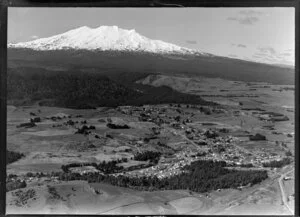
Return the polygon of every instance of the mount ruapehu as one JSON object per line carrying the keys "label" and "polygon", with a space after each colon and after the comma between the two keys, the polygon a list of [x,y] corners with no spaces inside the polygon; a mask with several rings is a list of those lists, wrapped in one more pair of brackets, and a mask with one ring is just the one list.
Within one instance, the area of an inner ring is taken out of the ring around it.
{"label": "mount ruapehu", "polygon": [[[198,96],[189,95],[189,97],[167,87],[153,87],[135,82],[152,74],[179,76],[183,75],[192,77],[196,76],[207,77],[249,82],[265,82],[275,84],[294,84],[294,69],[289,67],[266,64],[218,56],[195,50],[182,47],[158,40],[153,40],[141,35],[134,30],[127,30],[114,26],[101,26],[97,28],[91,28],[84,26],[51,37],[13,44],[8,44],[8,99],[12,102],[19,102],[23,97],[22,104],[31,103],[36,100],[55,99],[55,104],[52,100],[50,105],[69,106],[79,100],[78,96],[83,97],[81,101],[87,101],[94,105],[92,101],[106,101],[113,105],[117,102],[124,104],[141,99],[141,103],[153,103],[154,99],[160,102],[169,102],[190,98],[195,102],[195,97],[202,102]],[[86,82],[91,82],[96,75],[93,84],[97,81],[101,83],[102,89],[96,88]],[[69,90],[75,92],[72,96],[66,96],[58,91]],[[69,104],[64,100],[58,100],[57,95],[68,98]],[[55,80],[60,87],[48,83],[51,79]],[[68,82],[61,82],[53,76],[58,77]],[[165,89],[157,91],[157,88]],[[109,93],[114,97],[108,97]],[[149,97],[153,99],[149,101]]]}

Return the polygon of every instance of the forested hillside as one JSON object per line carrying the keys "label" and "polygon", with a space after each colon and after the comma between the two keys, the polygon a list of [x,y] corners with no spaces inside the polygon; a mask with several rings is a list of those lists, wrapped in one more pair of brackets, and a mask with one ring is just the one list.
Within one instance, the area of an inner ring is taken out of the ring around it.
{"label": "forested hillside", "polygon": [[154,87],[143,85],[135,85],[132,79],[127,79],[127,82],[123,82],[122,79],[111,79],[101,73],[91,72],[84,72],[72,70],[66,71],[53,71],[40,68],[22,67],[22,68],[8,69],[7,84],[8,89],[7,92],[8,104],[19,105],[29,105],[39,103],[39,105],[64,107],[81,109],[90,108],[95,108],[99,106],[139,105],[148,104],[171,103],[181,103],[210,104],[198,96],[194,95],[180,93],[168,87]]}

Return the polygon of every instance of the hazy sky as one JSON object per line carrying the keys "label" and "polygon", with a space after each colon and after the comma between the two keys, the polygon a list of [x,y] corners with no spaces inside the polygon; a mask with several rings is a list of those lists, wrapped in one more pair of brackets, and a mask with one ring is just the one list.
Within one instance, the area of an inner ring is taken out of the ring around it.
{"label": "hazy sky", "polygon": [[151,39],[158,39],[185,47],[192,48],[218,55],[233,57],[271,63],[294,65],[295,29],[295,12],[294,8],[9,8],[8,25],[8,42],[21,42],[33,40],[37,38],[47,37],[61,33],[84,25],[95,28],[104,25],[115,25],[125,29],[134,29],[139,33]]}

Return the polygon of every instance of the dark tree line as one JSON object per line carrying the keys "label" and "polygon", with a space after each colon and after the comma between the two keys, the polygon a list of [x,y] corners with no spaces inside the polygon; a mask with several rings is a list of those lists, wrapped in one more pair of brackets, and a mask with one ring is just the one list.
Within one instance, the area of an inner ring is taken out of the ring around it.
{"label": "dark tree line", "polygon": [[112,129],[129,129],[130,128],[127,124],[121,125],[110,123],[108,123],[107,126],[108,127]]}
{"label": "dark tree line", "polygon": [[207,192],[213,190],[228,188],[237,188],[241,186],[252,185],[259,183],[267,178],[268,178],[267,171],[263,170],[254,170],[242,171],[229,169],[225,168],[227,162],[221,162],[205,161],[199,160],[201,161],[194,162],[190,165],[183,167],[184,173],[170,177],[159,179],[156,176],[152,177],[129,177],[122,175],[116,177],[111,175],[107,175],[96,173],[90,173],[81,175],[77,173],[61,173],[59,177],[62,180],[70,181],[71,180],[85,180],[89,182],[103,182],[118,186],[132,188],[140,190],[163,190],[188,189],[197,192]]}
{"label": "dark tree line", "polygon": [[23,153],[16,152],[12,151],[8,151],[7,149],[6,157],[7,161],[6,159],[6,164],[9,164],[19,160],[20,159],[25,156]]}
{"label": "dark tree line", "polygon": [[69,168],[75,167],[92,166],[96,168],[98,170],[106,174],[115,173],[122,171],[124,168],[125,167],[121,166],[116,165],[123,162],[127,162],[127,158],[121,158],[123,159],[114,160],[106,162],[107,161],[102,161],[102,162],[98,164],[96,163],[73,163],[65,165],[62,165],[61,168],[65,173],[67,173],[69,172]]}
{"label": "dark tree line", "polygon": [[[116,168],[107,165],[113,165],[116,163],[107,162],[103,162],[99,164],[91,163],[86,163],[80,164],[76,163],[62,166],[63,172],[53,172],[50,174],[27,174],[31,177],[39,177],[43,176],[50,177],[57,177],[61,180],[67,181],[76,180],[84,180],[93,183],[102,182],[122,187],[126,187],[141,190],[145,190],[149,191],[156,190],[165,190],[186,189],[198,192],[207,192],[213,190],[229,188],[237,188],[241,186],[254,185],[268,178],[267,171],[265,170],[238,170],[226,168],[227,164],[223,161],[217,162],[212,161],[198,160],[182,168],[184,172],[178,175],[161,179],[159,179],[155,176],[147,177],[130,177],[123,175],[115,176],[108,174]],[[99,166],[100,164],[103,168],[107,168],[107,173],[88,173],[82,174],[69,172],[67,168],[81,166]],[[9,189],[14,189],[17,184],[17,188],[24,186],[24,183],[18,182],[15,184],[9,184]]]}
{"label": "dark tree line", "polygon": [[278,161],[275,160],[268,162],[263,163],[263,167],[279,168],[280,168],[291,163],[291,162],[290,158],[284,158]]}
{"label": "dark tree line", "polygon": [[241,164],[240,167],[250,168],[254,166],[253,165],[252,163],[248,163],[246,164]]}
{"label": "dark tree line", "polygon": [[[106,162],[107,161],[103,161],[98,164],[96,163],[73,163],[65,165],[62,165],[61,168],[65,174],[70,172],[69,168],[75,167],[92,166],[105,174],[109,174],[123,172],[131,171],[150,167],[156,164],[156,162],[151,162],[147,164],[143,164],[130,166],[126,168],[122,166],[118,166],[117,164],[125,162],[129,161],[128,160],[127,158],[121,158],[123,159],[119,159]],[[52,173],[51,176],[60,176],[60,173]],[[30,177],[34,177],[35,175],[31,173],[26,176]],[[49,176],[50,175],[44,174],[41,175]],[[40,176],[40,173],[35,176]]]}
{"label": "dark tree line", "polygon": [[150,151],[146,151],[144,152],[138,153],[134,155],[134,160],[139,161],[145,161],[150,160],[150,162],[155,162],[157,163],[161,155],[161,153],[159,152]]}

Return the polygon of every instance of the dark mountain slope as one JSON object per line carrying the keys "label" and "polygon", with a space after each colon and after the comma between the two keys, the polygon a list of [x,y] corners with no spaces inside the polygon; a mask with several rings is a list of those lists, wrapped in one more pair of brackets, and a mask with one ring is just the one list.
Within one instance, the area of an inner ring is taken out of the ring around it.
{"label": "dark mountain slope", "polygon": [[11,67],[26,66],[56,69],[54,68],[67,69],[74,69],[84,71],[93,71],[98,73],[107,74],[126,72],[158,73],[170,75],[181,74],[194,76],[198,75],[210,77],[218,77],[230,80],[237,80],[249,82],[266,82],[276,84],[294,84],[294,69],[265,64],[246,61],[215,56],[198,56],[186,55],[182,56],[170,55],[165,56],[148,53],[134,52],[128,52],[106,51],[105,52],[80,50],[56,51],[36,51],[28,49],[8,49],[8,65]]}

